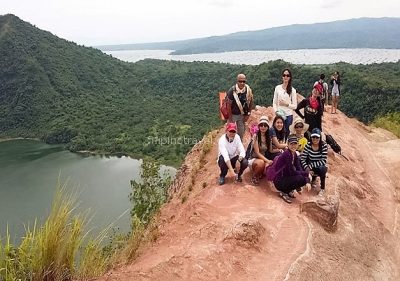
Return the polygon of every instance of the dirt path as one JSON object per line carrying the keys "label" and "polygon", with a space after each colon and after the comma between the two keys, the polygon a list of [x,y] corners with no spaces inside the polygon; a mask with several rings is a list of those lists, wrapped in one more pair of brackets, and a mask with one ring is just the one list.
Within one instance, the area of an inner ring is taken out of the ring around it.
{"label": "dirt path", "polygon": [[[340,113],[335,115],[325,114],[323,125],[340,143],[350,162],[337,155],[330,154],[328,161],[327,196],[336,195],[340,198],[338,229],[334,232],[327,232],[317,223],[299,212],[300,203],[315,197],[315,193],[299,195],[290,206],[278,197],[274,188],[263,179],[258,187],[251,186],[249,172],[245,173],[243,183],[234,183],[230,177],[222,187],[216,184],[219,171],[216,161],[217,149],[216,144],[206,156],[204,168],[196,173],[194,186],[179,189],[172,201],[163,208],[162,212],[159,239],[130,265],[112,271],[98,280],[400,280],[399,268],[400,262],[398,199],[399,181],[400,155],[400,141],[384,131],[370,129]],[[199,157],[198,152],[192,152],[187,158],[185,164],[189,167],[195,165]],[[272,113],[265,108],[256,112],[254,118]]]}

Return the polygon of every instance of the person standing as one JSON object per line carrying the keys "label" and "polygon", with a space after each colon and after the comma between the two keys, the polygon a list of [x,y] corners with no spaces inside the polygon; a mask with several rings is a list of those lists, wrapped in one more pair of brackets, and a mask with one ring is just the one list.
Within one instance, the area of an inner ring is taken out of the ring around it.
{"label": "person standing", "polygon": [[[297,106],[295,111],[309,126],[308,131],[306,134],[307,139],[310,139],[310,133],[314,128],[318,128],[322,131],[322,122],[323,108],[320,96],[323,90],[320,83],[315,84],[310,96],[302,100]],[[299,109],[304,109],[304,116]]]}
{"label": "person standing", "polygon": [[282,72],[282,84],[276,86],[274,91],[273,102],[272,101],[274,111],[277,115],[281,115],[284,119],[285,132],[287,133],[286,138],[289,132],[289,127],[293,121],[293,111],[297,106],[297,94],[295,89],[292,85],[292,73],[290,69],[286,68]]}
{"label": "person standing", "polygon": [[[221,136],[218,142],[218,163],[220,170],[219,185],[223,185],[225,182],[225,178],[229,171],[231,175],[235,176],[235,180],[238,182],[242,182],[241,176],[248,165],[248,161],[245,157],[245,151],[244,147],[240,138],[237,133],[237,127],[235,123],[228,123],[226,127],[226,133]],[[237,160],[240,162],[240,168],[238,173],[236,175],[235,168]]]}
{"label": "person standing", "polygon": [[331,81],[332,89],[331,94],[332,92],[332,101],[331,114],[335,114],[337,113],[336,111],[338,106],[340,95],[340,88],[341,84],[339,72],[337,70],[331,77]]}
{"label": "person standing", "polygon": [[314,83],[314,86],[318,83],[322,85],[322,89],[323,89],[321,96],[321,101],[325,112],[325,104],[329,104],[329,97],[328,93],[329,91],[328,84],[324,81],[325,77],[325,74],[322,73],[320,76],[320,79]]}
{"label": "person standing", "polygon": [[227,123],[237,123],[237,132],[241,140],[243,140],[243,136],[245,129],[245,123],[248,119],[251,113],[253,106],[253,96],[252,91],[248,84],[246,84],[246,75],[242,74],[238,74],[236,84],[229,89],[227,93],[228,100],[230,105],[228,108],[230,108],[229,117]]}

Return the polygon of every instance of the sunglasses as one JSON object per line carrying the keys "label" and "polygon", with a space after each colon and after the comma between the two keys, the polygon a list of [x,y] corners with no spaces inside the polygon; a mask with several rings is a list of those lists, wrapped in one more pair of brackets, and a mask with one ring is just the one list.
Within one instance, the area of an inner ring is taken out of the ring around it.
{"label": "sunglasses", "polygon": [[310,138],[315,139],[319,139],[321,137],[317,136],[313,136]]}
{"label": "sunglasses", "polygon": [[234,130],[231,130],[227,132],[231,133],[236,133],[236,131]]}
{"label": "sunglasses", "polygon": [[283,74],[282,77],[291,77],[290,74]]}
{"label": "sunglasses", "polygon": [[296,126],[293,128],[303,128],[305,127],[301,125],[300,126]]}
{"label": "sunglasses", "polygon": [[268,127],[268,124],[264,123],[262,123],[258,126],[261,127]]}
{"label": "sunglasses", "polygon": [[238,83],[246,83],[246,80],[239,80]]}

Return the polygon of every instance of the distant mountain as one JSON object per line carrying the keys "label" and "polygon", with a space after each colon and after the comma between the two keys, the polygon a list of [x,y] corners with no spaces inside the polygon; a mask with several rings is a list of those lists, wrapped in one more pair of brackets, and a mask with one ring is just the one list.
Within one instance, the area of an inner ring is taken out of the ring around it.
{"label": "distant mountain", "polygon": [[231,51],[254,50],[281,50],[304,49],[357,48],[400,49],[400,18],[361,18],[323,23],[309,24],[298,24],[255,31],[248,31],[233,33],[228,35],[169,42],[119,45],[98,46],[102,51],[144,49],[164,49],[175,50],[172,54],[182,54],[213,53]]}
{"label": "distant mountain", "polygon": [[123,62],[94,48],[87,48],[59,38],[48,32],[39,29],[13,15],[0,16],[0,137],[26,137],[39,138],[49,143],[65,143],[71,151],[89,150],[102,153],[127,154],[136,157],[150,156],[167,164],[179,164],[191,147],[206,133],[222,124],[218,117],[218,105],[217,92],[226,90],[233,84],[238,73],[246,73],[248,80],[254,91],[256,103],[260,105],[271,105],[274,87],[281,82],[280,74],[283,68],[291,67],[294,75],[293,86],[304,94],[309,93],[311,86],[320,73],[330,74],[338,69],[342,75],[341,109],[347,114],[368,122],[373,120],[376,116],[398,111],[400,107],[400,62],[394,63],[363,65],[340,64],[316,66],[292,65],[281,60],[261,64],[256,66],[201,62],[190,63],[174,61],[146,60],[135,63]]}

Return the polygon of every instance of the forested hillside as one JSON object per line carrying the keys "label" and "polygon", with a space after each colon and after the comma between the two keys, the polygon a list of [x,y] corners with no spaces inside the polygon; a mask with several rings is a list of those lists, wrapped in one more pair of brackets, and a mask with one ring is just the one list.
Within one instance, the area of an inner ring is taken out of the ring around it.
{"label": "forested hillside", "polygon": [[101,50],[122,50],[145,49],[161,49],[174,50],[172,54],[180,55],[185,54],[208,53],[214,53],[231,51],[254,50],[282,50],[305,49],[324,49],[347,48],[377,48],[396,49],[400,48],[400,18],[361,18],[357,19],[353,19],[330,22],[310,24],[297,24],[252,31],[246,31],[238,32],[226,35],[177,41],[154,43],[99,46]]}
{"label": "forested hillside", "polygon": [[288,65],[293,69],[294,77],[293,86],[304,94],[309,92],[312,84],[322,71],[329,74],[338,69],[342,73],[343,91],[342,108],[349,116],[355,116],[365,122],[372,121],[376,116],[398,111],[400,104],[400,62],[369,65],[340,64],[321,66],[290,65],[282,60],[253,66],[198,62],[191,63],[171,61],[146,60],[135,63],[122,62],[104,54],[96,49],[83,47],[59,38],[48,32],[40,30],[12,15],[0,16],[0,137],[38,137],[49,143],[65,143],[71,151],[85,150],[130,155],[140,157],[147,155],[169,164],[178,164],[193,144],[212,128],[219,126],[217,93],[233,84],[238,72],[247,73],[249,83],[253,87],[257,103],[262,105],[271,104],[274,86],[279,83],[281,70]]}

